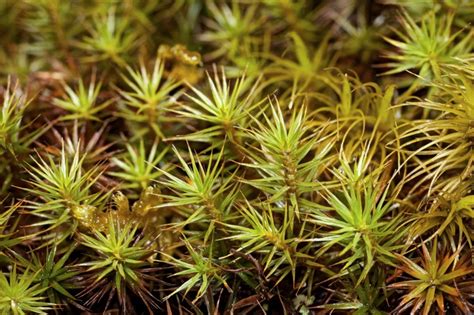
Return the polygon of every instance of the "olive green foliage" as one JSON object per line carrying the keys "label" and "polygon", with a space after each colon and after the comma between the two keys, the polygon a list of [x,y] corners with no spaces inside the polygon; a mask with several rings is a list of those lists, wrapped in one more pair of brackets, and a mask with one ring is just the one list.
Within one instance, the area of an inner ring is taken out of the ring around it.
{"label": "olive green foliage", "polygon": [[474,269],[473,262],[474,224],[474,1],[459,0],[316,0],[76,0],[1,0],[0,5],[0,273],[0,314],[406,314],[472,314],[474,310]]}

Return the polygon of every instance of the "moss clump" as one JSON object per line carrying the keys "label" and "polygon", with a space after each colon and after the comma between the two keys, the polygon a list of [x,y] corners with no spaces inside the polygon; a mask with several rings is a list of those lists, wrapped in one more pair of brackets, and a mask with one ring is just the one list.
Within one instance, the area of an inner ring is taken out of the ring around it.
{"label": "moss clump", "polygon": [[295,1],[143,0],[111,1],[0,0],[0,251],[0,314],[60,313],[187,314],[337,314],[434,313],[471,314],[474,310],[474,272],[472,252],[474,233],[474,62],[473,39],[474,5],[469,1],[361,1],[349,0]]}

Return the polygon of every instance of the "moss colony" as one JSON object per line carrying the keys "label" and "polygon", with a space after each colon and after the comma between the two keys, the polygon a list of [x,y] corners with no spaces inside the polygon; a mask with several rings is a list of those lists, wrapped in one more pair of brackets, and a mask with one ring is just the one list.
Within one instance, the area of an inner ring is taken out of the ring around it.
{"label": "moss colony", "polygon": [[226,0],[1,0],[0,11],[0,314],[409,314],[472,314],[474,306],[473,242],[474,238],[474,28],[474,0]]}

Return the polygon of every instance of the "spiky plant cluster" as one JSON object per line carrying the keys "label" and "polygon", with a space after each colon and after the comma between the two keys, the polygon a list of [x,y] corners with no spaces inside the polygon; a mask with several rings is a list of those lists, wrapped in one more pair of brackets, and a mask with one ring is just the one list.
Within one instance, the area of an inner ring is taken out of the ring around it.
{"label": "spiky plant cluster", "polygon": [[112,314],[472,314],[474,310],[474,151],[474,4],[464,0],[437,1],[275,0],[141,0],[119,1],[1,0],[0,5],[0,289],[0,314]]}

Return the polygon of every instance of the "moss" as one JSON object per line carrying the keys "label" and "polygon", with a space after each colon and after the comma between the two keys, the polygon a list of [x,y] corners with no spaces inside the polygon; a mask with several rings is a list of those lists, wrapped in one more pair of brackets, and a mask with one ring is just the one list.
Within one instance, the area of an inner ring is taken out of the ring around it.
{"label": "moss", "polygon": [[474,53],[472,44],[474,8],[470,1],[240,0],[96,0],[62,1],[0,0],[0,229],[0,314],[107,312],[146,314],[170,313],[189,314],[300,314],[327,313],[356,314],[473,312],[474,270],[471,257],[474,234],[474,136]]}

